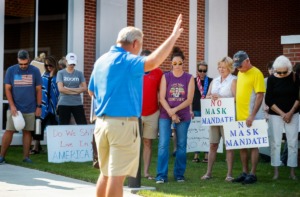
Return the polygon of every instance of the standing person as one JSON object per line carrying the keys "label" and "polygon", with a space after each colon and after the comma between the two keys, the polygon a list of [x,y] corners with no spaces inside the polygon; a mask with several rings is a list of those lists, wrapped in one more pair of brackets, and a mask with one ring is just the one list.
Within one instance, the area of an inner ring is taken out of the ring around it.
{"label": "standing person", "polygon": [[[224,57],[218,64],[218,71],[220,76],[214,79],[210,85],[206,98],[216,100],[220,98],[235,98],[236,90],[236,76],[230,74],[234,72],[233,61],[230,57]],[[218,147],[221,137],[222,137],[225,145],[224,131],[223,126],[210,126],[209,137],[210,143],[210,147],[208,157],[207,173],[200,179],[207,180],[212,177],[212,168],[215,161]],[[226,158],[228,171],[226,176],[225,181],[231,182],[234,178],[232,176],[233,161],[234,155],[234,150],[226,150]]]}
{"label": "standing person", "polygon": [[47,125],[57,125],[58,123],[58,118],[56,114],[57,103],[58,103],[59,92],[56,81],[56,76],[59,69],[57,61],[54,56],[49,56],[44,59],[44,69],[45,71],[42,76],[42,110],[41,117],[42,121],[41,126],[41,134],[33,134],[34,144],[33,148],[30,152],[30,154],[38,154],[41,150],[41,148],[40,141],[44,139],[44,131]]}
{"label": "standing person", "polygon": [[77,56],[73,53],[68,53],[66,57],[66,68],[57,72],[57,83],[60,94],[58,103],[59,123],[61,125],[69,125],[71,118],[71,113],[74,117],[75,121],[77,125],[83,125],[87,124],[81,96],[81,93],[84,93],[87,89],[86,81],[82,72],[74,68],[77,63]]}
{"label": "standing person", "polygon": [[173,70],[164,74],[161,80],[160,87],[160,101],[161,105],[159,121],[159,139],[158,150],[157,169],[156,184],[164,183],[168,181],[168,172],[169,150],[171,131],[171,125],[173,121],[176,127],[177,147],[173,176],[177,182],[185,182],[184,175],[186,167],[186,156],[187,134],[191,119],[190,106],[193,100],[195,86],[193,76],[183,71],[184,57],[183,53],[178,47],[174,47],[171,57]]}
{"label": "standing person", "polygon": [[67,58],[63,57],[58,61],[59,69],[60,70],[67,68],[66,67],[66,59]]}
{"label": "standing person", "polygon": [[[142,124],[143,132],[142,130],[143,142],[143,149],[144,171],[144,177],[150,180],[154,179],[149,172],[149,167],[151,162],[152,150],[152,141],[157,138],[158,130],[159,107],[158,96],[159,89],[161,78],[163,74],[162,70],[159,67],[153,70],[145,73],[144,77],[143,90],[142,114],[141,121],[142,119]],[[151,52],[148,50],[144,50],[141,52],[141,56],[148,56]]]}
{"label": "standing person", "polygon": [[[212,78],[211,78],[207,76],[208,66],[206,62],[202,61],[201,61],[197,63],[197,77],[194,79],[195,83],[195,89],[193,101],[192,106],[192,113],[193,111],[192,117],[200,117],[201,115],[201,110],[200,99],[204,99],[206,97]],[[199,156],[200,152],[195,152],[194,157],[192,161],[197,163],[200,162]],[[204,154],[204,158],[202,161],[202,162],[207,163],[208,159],[208,154],[206,151]]]}
{"label": "standing person", "polygon": [[[233,58],[234,63],[234,67],[238,69],[239,72],[237,78],[236,99],[236,103],[237,121],[246,121],[247,127],[251,127],[254,120],[260,119],[264,119],[263,113],[260,109],[264,96],[265,88],[264,77],[260,70],[251,64],[249,57],[246,52],[242,51],[238,51]],[[243,171],[240,176],[233,180],[233,182],[240,182],[244,184],[251,184],[257,181],[256,173],[256,169],[258,162],[259,157],[259,153],[258,148],[250,148],[251,156],[251,162],[252,166],[250,174],[248,168],[248,149],[240,149],[240,154],[242,165]]]}
{"label": "standing person", "polygon": [[283,129],[285,130],[288,147],[288,155],[287,166],[291,167],[290,174],[290,178],[296,181],[295,168],[297,167],[298,147],[299,116],[298,112],[299,104],[299,79],[293,71],[292,65],[289,59],[282,55],[277,57],[273,64],[274,74],[269,77],[267,83],[267,88],[265,101],[269,108],[270,136],[271,158],[271,165],[274,166],[274,174],[273,179],[278,179],[279,175],[278,167],[281,165],[280,156]]}
{"label": "standing person", "polygon": [[6,130],[2,138],[2,143],[0,157],[0,164],[5,163],[5,156],[13,138],[14,131],[16,131],[12,118],[12,116],[17,116],[19,111],[21,112],[24,118],[25,122],[25,126],[23,130],[23,162],[32,163],[32,161],[29,157],[29,152],[31,144],[31,132],[34,131],[35,116],[40,116],[41,114],[42,91],[41,87],[42,81],[40,72],[38,68],[29,64],[30,61],[29,54],[26,50],[19,50],[17,58],[18,64],[9,67],[6,73],[4,81],[5,85],[5,91],[9,105],[9,110],[7,110],[7,117]]}
{"label": "standing person", "polygon": [[89,86],[89,94],[95,97],[97,107],[95,111],[97,116],[94,133],[98,152],[100,167],[100,174],[96,186],[97,196],[113,197],[121,197],[123,194],[123,186],[126,176],[136,177],[139,165],[140,141],[138,119],[141,115],[142,109],[142,86],[144,73],[152,70],[158,67],[167,57],[176,41],[180,36],[183,30],[181,27],[182,19],[181,13],[178,17],[172,33],[165,41],[165,42],[147,57],[137,56],[142,47],[143,39],[143,34],[140,29],[133,27],[125,27],[119,32],[116,45],[111,47],[110,51],[103,55],[95,62],[94,69],[91,76]]}

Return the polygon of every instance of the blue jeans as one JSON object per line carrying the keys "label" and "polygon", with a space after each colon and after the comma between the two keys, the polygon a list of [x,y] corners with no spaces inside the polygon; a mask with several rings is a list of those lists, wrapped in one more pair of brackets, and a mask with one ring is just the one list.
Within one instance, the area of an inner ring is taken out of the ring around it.
{"label": "blue jeans", "polygon": [[[159,122],[159,139],[158,150],[157,169],[157,173],[156,180],[163,179],[166,181],[168,180],[168,169],[169,153],[169,149],[171,132],[171,126],[172,122],[171,119],[161,119],[160,117]],[[184,122],[176,123],[177,146],[176,156],[174,168],[174,178],[176,179],[180,178],[184,178],[184,175],[186,167],[186,152],[187,138],[187,134],[188,128],[190,124],[190,121],[186,121]]]}

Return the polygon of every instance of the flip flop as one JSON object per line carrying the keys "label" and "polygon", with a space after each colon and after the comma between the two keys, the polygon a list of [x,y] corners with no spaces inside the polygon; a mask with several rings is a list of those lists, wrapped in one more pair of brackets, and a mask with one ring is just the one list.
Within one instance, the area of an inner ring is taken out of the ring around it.
{"label": "flip flop", "polygon": [[208,180],[212,178],[211,176],[205,175],[200,178],[203,180]]}
{"label": "flip flop", "polygon": [[225,179],[225,181],[230,182],[231,182],[235,179],[233,177],[229,176],[228,175]]}
{"label": "flip flop", "polygon": [[143,177],[149,180],[154,180],[155,178],[150,175]]}

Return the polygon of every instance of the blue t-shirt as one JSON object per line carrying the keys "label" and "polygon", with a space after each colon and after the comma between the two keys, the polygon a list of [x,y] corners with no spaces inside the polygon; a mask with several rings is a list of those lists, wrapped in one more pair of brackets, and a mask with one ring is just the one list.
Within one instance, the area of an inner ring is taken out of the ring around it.
{"label": "blue t-shirt", "polygon": [[144,69],[144,65],[145,57],[134,55],[117,46],[112,46],[110,51],[100,57],[95,63],[88,87],[90,91],[94,92],[97,107],[95,111],[96,116],[100,117],[104,115],[118,117],[140,117],[142,108],[142,93]]}
{"label": "blue t-shirt", "polygon": [[26,70],[22,70],[19,66],[20,65],[16,64],[8,68],[6,72],[4,83],[12,86],[12,91],[11,89],[13,100],[17,109],[23,113],[31,113],[35,112],[37,103],[36,96],[36,86],[38,86],[42,84],[42,78],[39,69],[36,67],[31,65],[30,64]]}

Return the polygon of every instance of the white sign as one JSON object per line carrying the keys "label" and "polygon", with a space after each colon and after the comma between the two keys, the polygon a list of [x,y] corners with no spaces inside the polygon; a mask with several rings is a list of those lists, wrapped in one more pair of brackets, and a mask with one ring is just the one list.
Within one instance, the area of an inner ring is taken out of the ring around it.
{"label": "white sign", "polygon": [[235,120],[235,109],[234,98],[221,98],[217,100],[209,99],[201,99],[201,111],[202,125],[208,125],[206,126],[213,125],[222,125],[229,122],[234,122]]}
{"label": "white sign", "polygon": [[245,121],[240,121],[224,124],[224,129],[225,141],[226,149],[234,149],[249,148],[264,147],[268,147],[269,145],[268,134],[268,125],[266,121],[267,120],[254,120],[251,127],[247,127]]}
{"label": "white sign", "polygon": [[[209,152],[210,145],[209,140],[209,127],[201,125],[201,117],[194,117],[196,118],[192,119],[188,130],[187,139],[187,152],[194,152],[198,151],[203,152]],[[217,152],[222,153],[223,151],[223,141],[221,138]]]}
{"label": "white sign", "polygon": [[93,136],[94,130],[94,125],[57,125],[53,126],[47,126],[46,130],[47,136],[48,160],[48,162],[58,163],[67,162],[81,162],[92,161],[93,155],[92,144],[91,144]]}

